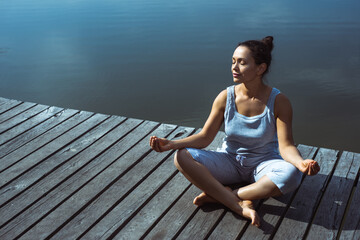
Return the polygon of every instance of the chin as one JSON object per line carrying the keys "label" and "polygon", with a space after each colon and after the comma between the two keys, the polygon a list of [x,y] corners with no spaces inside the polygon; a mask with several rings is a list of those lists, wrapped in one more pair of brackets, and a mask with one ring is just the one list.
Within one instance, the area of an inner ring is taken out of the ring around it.
{"label": "chin", "polygon": [[244,82],[239,79],[233,78],[233,82],[238,84]]}

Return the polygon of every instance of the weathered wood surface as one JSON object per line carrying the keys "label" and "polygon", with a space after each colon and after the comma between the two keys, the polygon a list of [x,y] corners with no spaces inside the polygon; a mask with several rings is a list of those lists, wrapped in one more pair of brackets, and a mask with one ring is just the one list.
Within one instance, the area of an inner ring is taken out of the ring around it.
{"label": "weathered wood surface", "polygon": [[[154,135],[176,139],[196,133],[200,130],[191,128],[121,117],[47,106],[0,98],[0,239],[241,239],[360,239],[360,212],[357,205],[360,201],[359,180],[360,154],[302,145],[297,146],[304,157],[317,159],[321,166],[321,172],[315,176],[303,176],[302,184],[297,190],[284,196],[255,202],[256,209],[263,220],[260,228],[252,227],[247,220],[233,213],[219,204],[210,204],[199,208],[192,204],[193,198],[201,192],[187,181],[184,176],[177,171],[173,164],[174,151],[159,153],[152,151],[148,145],[149,136]],[[208,149],[215,149],[221,145],[224,133],[220,132]]]}

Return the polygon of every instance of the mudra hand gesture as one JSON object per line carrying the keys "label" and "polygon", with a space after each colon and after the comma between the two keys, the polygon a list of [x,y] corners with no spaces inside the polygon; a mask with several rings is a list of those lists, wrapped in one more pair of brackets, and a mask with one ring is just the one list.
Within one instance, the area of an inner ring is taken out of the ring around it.
{"label": "mudra hand gesture", "polygon": [[153,137],[150,137],[150,142],[149,142],[152,149],[156,151],[156,152],[160,152],[167,151],[172,149],[171,146],[171,141],[165,138],[159,138],[155,136],[151,136]]}
{"label": "mudra hand gesture", "polygon": [[315,175],[320,171],[320,167],[318,163],[315,161],[311,159],[304,159],[306,160],[302,161],[298,167],[299,170],[304,173],[311,176],[311,175]]}

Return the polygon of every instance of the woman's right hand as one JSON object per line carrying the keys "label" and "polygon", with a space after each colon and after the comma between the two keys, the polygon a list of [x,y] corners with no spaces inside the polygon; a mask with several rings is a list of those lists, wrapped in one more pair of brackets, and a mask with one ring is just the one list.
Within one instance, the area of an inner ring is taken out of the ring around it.
{"label": "woman's right hand", "polygon": [[155,136],[151,136],[153,137],[150,137],[150,145],[152,149],[158,152],[160,152],[167,151],[172,149],[171,145],[171,141],[165,138],[159,138]]}

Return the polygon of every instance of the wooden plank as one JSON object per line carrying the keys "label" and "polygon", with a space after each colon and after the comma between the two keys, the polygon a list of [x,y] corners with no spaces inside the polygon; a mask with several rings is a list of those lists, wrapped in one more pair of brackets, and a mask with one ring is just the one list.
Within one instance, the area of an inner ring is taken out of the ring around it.
{"label": "wooden plank", "polygon": [[[22,214],[5,227],[2,232],[8,232],[14,228],[12,234],[19,234],[23,231],[30,225],[42,218],[51,212],[56,206],[60,204],[81,188],[92,178],[98,174],[111,163],[111,159],[118,157],[116,152],[112,151],[113,155],[107,154],[102,154],[110,145],[112,149],[120,148],[119,153],[128,149],[128,144],[134,144],[137,140],[132,130],[140,123],[140,120],[130,119],[125,122],[108,133],[99,141],[95,142],[92,146],[74,157],[70,161],[58,168],[48,176],[30,189],[20,197],[14,200],[8,208],[7,214],[11,216],[11,208],[22,208],[34,200],[39,197],[34,203],[27,207],[26,211],[20,212]],[[118,144],[122,142],[126,147],[122,149]],[[41,196],[45,191],[47,195]],[[145,129],[140,127],[143,133]],[[150,127],[149,124],[142,124]]]}
{"label": "wooden plank", "polygon": [[27,156],[35,152],[40,149],[47,144],[53,141],[57,138],[69,131],[89,118],[95,114],[88,112],[80,112],[60,125],[59,125],[42,135],[41,138],[36,138],[24,145],[19,148],[15,151],[5,156],[1,159],[0,172],[4,171],[6,169],[14,164],[15,164],[22,160]]}
{"label": "wooden plank", "polygon": [[[149,189],[144,191],[139,199],[135,200],[130,197],[134,195],[133,191],[138,191],[139,187],[135,188],[138,185],[142,186],[146,185],[143,181],[147,182],[149,176],[155,176],[151,172],[155,169],[164,161],[169,157],[169,152],[157,153],[152,151],[128,172],[120,178],[98,199],[94,202],[80,215],[76,217],[76,221],[72,221],[68,227],[74,225],[78,226],[82,223],[79,220],[86,216],[86,212],[96,213],[96,216],[91,216],[93,223],[98,218],[99,223],[87,233],[86,232],[85,238],[92,238],[106,234],[107,230],[115,225],[120,224],[128,218],[131,217],[135,207],[141,205],[141,201],[145,201],[148,196],[153,193]],[[176,136],[184,135],[186,136],[192,132],[192,128],[182,128],[182,127],[175,130],[168,138],[172,139]],[[121,206],[127,205],[128,202],[131,205],[129,209],[123,213],[120,220],[118,216],[114,215],[113,207],[117,210]],[[166,181],[166,178],[155,182],[153,183],[157,185],[159,181]],[[146,148],[149,149],[148,144],[149,139],[146,139]],[[167,171],[161,174],[173,174]],[[105,228],[100,231],[97,231],[98,228],[102,228],[102,226]],[[154,187],[148,186],[152,189]],[[105,209],[104,206],[108,206]]]}
{"label": "wooden plank", "polygon": [[[111,158],[113,163],[102,173],[95,179],[95,183],[100,181],[106,183],[115,181],[127,172],[140,160],[150,152],[150,149],[147,147],[149,134],[161,137],[166,137],[175,129],[175,125],[162,124],[154,130],[154,132],[145,131],[141,128],[134,129],[134,134],[130,134],[125,137],[123,142],[113,148],[98,159],[99,163]],[[54,238],[65,238],[77,236],[86,230],[89,226],[99,218],[91,212],[87,216],[86,209],[75,217],[56,234]],[[132,147],[128,144],[135,140],[134,145],[141,137],[142,140]],[[87,174],[91,174],[94,170],[91,169],[85,173],[80,174],[82,175]],[[123,194],[125,194],[129,190],[124,190]],[[119,152],[118,149],[124,149]],[[131,149],[128,151],[125,149]]]}
{"label": "wooden plank", "polygon": [[3,122],[0,126],[0,134],[2,134],[12,128],[19,124],[28,120],[35,116],[49,107],[44,105],[37,105],[32,108],[19,114],[11,119],[11,121],[7,121]]}
{"label": "wooden plank", "polygon": [[[294,197],[298,191],[295,191],[280,197],[266,199],[257,211],[259,215],[262,219],[260,228],[255,227],[249,225],[246,230],[242,237],[242,238],[247,239],[269,239],[274,234],[277,229],[277,225],[280,223],[283,218],[283,216],[291,203],[291,201]],[[313,159],[318,148],[310,146],[300,145],[297,147],[303,157],[306,159],[308,158]],[[217,236],[221,236],[220,234],[227,234],[225,231],[227,226],[220,226],[224,228]],[[237,232],[240,233],[240,228],[238,228]],[[236,233],[236,228],[232,227],[234,228],[235,231]]]}
{"label": "wooden plank", "polygon": [[49,130],[62,123],[72,117],[79,112],[78,110],[66,109],[54,115],[49,119],[36,126],[29,131],[25,132],[10,140],[6,143],[0,146],[0,158],[1,158],[19,148],[29,142],[42,135]]}
{"label": "wooden plank", "polygon": [[2,123],[25,111],[28,110],[36,105],[35,103],[29,103],[25,102],[25,103],[20,104],[10,109],[4,113],[0,115],[0,123]]}
{"label": "wooden plank", "polygon": [[[110,168],[105,171],[96,181],[104,182],[108,181],[107,179],[113,179],[114,183],[97,199],[92,203],[82,212],[68,223],[55,237],[59,239],[63,238],[66,236],[77,236],[102,218],[109,211],[119,203],[120,205],[124,204],[122,200],[126,202],[129,197],[134,194],[132,191],[137,191],[136,186],[145,179],[148,181],[147,177],[151,171],[155,168],[167,157],[169,153],[162,153],[160,157],[154,157],[154,153],[151,152],[136,165],[128,171],[114,179],[116,175],[112,173],[117,169],[116,165],[121,163],[123,157],[131,157],[130,152],[128,153],[121,158]],[[180,133],[184,135],[191,133],[192,129],[190,128],[177,128],[168,138],[173,138]],[[140,146],[148,151],[151,149],[148,146],[149,138],[146,138]],[[132,214],[129,209],[123,215],[124,220],[126,220],[126,214]],[[98,224],[104,224],[108,218],[107,216]],[[141,197],[137,201],[145,201],[146,197]],[[165,181],[166,177],[157,181]],[[172,173],[167,171],[163,174],[170,174]],[[150,190],[148,188],[142,195]],[[74,226],[80,231],[76,232]],[[84,220],[85,215],[91,217],[88,217]],[[135,202],[131,202],[131,204],[136,204],[136,201]]]}
{"label": "wooden plank", "polygon": [[[82,125],[79,129],[79,135],[74,140],[68,143],[66,141],[62,142],[58,142],[59,149],[56,149],[53,153],[48,155],[41,151],[38,153],[30,155],[29,157],[20,164],[8,169],[2,173],[4,180],[4,187],[0,187],[0,193],[6,192],[7,200],[4,196],[0,196],[1,202],[1,206],[8,201],[16,196],[25,189],[37,182],[44,176],[48,175],[52,170],[57,168],[62,164],[84,150],[94,142],[101,138],[108,128],[112,128],[121,122],[124,118],[116,119],[115,117],[106,119],[106,116],[97,116],[99,117],[90,118],[91,121],[84,122],[88,125],[84,128]],[[97,125],[102,122],[104,125]],[[76,134],[76,128],[73,133]],[[50,148],[49,151],[55,150]],[[52,145],[57,145],[56,142]]]}
{"label": "wooden plank", "polygon": [[[181,174],[177,174],[155,197],[147,204],[140,210],[141,211],[125,225],[116,236],[115,238],[119,238],[130,239],[130,238],[137,239],[141,238],[151,227],[157,221],[162,217],[171,206],[181,195],[190,185],[190,182]],[[223,140],[224,134],[223,132],[219,132],[216,137],[212,143],[207,149],[215,149],[220,146]],[[172,171],[179,172],[171,165],[167,171]]]}
{"label": "wooden plank", "polygon": [[[111,207],[113,202],[117,202],[118,199],[127,192],[124,188],[131,188],[135,179],[141,180],[145,176],[141,175],[148,172],[153,168],[152,164],[158,165],[158,162],[154,158],[145,160],[145,158],[119,179],[114,175],[114,171],[108,171],[108,168],[91,181],[83,188],[76,193],[67,201],[61,205],[54,211],[43,219],[36,225],[31,228],[23,237],[27,239],[35,237],[39,237],[42,238],[48,236],[48,234],[60,227],[66,222],[69,217],[78,215],[79,211],[85,212],[90,211],[89,214],[85,214],[86,219],[96,214],[98,210],[107,210],[108,207]],[[86,224],[87,221],[83,218],[81,218],[81,225]],[[71,223],[72,228],[75,226]],[[126,179],[128,175],[130,178]],[[78,228],[76,230],[80,232]],[[75,231],[77,235],[79,233]],[[172,133],[177,134],[178,132]]]}
{"label": "wooden plank", "polygon": [[[350,206],[349,207],[347,216],[346,216],[344,224],[342,228],[341,234],[339,239],[343,240],[347,240],[351,239],[356,240],[360,239],[360,214],[359,210],[360,196],[359,173],[358,172],[357,181],[352,198],[350,202],[349,201]],[[360,154],[356,153],[355,152],[354,157],[355,161],[360,161]]]}
{"label": "wooden plank", "polygon": [[[103,238],[111,237],[117,233],[131,218],[133,218],[146,202],[150,200],[161,187],[173,177],[175,170],[169,172],[168,170],[171,166],[174,168],[172,159],[173,155],[167,156],[167,157],[167,158],[163,164],[162,164],[143,181],[135,184],[140,184],[135,189],[126,196],[117,196],[115,192],[117,188],[112,188],[109,193],[105,193],[108,197],[116,196],[118,199],[122,197],[121,202],[109,201],[113,209],[96,224],[89,232],[84,235],[84,239]],[[92,206],[93,211],[98,211],[97,209],[101,207],[101,202],[105,203],[109,202],[105,200],[106,196],[104,194],[102,202],[97,201],[97,207]]]}
{"label": "wooden plank", "polygon": [[[26,183],[22,184],[23,185],[16,184],[15,187],[10,183],[25,173],[50,157],[57,152],[64,148],[68,145],[75,141],[82,136],[108,118],[108,116],[100,114],[96,114],[71,130],[66,133],[55,140],[51,142],[44,147],[28,156],[19,164],[13,165],[9,168],[5,169],[0,175],[0,204],[3,204],[4,197],[2,193],[6,192],[6,196],[10,198],[21,191],[32,183],[28,177]],[[76,148],[72,149],[66,148],[69,153],[74,155],[78,152]],[[38,176],[28,176],[32,177],[36,178]]]}
{"label": "wooden plank", "polygon": [[299,239],[303,238],[309,225],[329,180],[330,176],[337,160],[338,151],[322,148],[320,148],[315,159],[321,167],[321,169],[317,175],[313,176],[306,176],[289,208],[286,213],[274,237],[276,239]]}
{"label": "wooden plank", "polygon": [[22,102],[17,100],[6,100],[6,102],[0,106],[0,114],[3,114],[14,107],[16,107],[18,105],[22,104]]}
{"label": "wooden plank", "polygon": [[[22,175],[17,178],[10,183],[6,188],[19,188],[16,186],[21,186],[22,190],[27,187],[39,181],[44,176],[48,176],[55,168],[55,170],[72,158],[86,149],[92,144],[101,138],[105,134],[124,120],[124,118],[118,117],[113,117],[108,119],[99,126],[92,129],[84,135],[73,142],[65,148],[43,161],[31,168]],[[10,192],[13,194],[6,194],[9,196],[14,196],[13,191]],[[33,195],[30,199],[36,196]],[[29,198],[26,199],[29,201]]]}
{"label": "wooden plank", "polygon": [[[165,213],[169,210],[171,206],[187,189],[192,184],[178,171],[174,178],[173,178],[150,200],[148,204],[141,209],[120,231],[113,239],[140,239],[145,236],[148,229]],[[167,160],[167,161],[171,162],[171,159]]]}
{"label": "wooden plank", "polygon": [[[68,178],[79,172],[79,168],[89,165],[94,158],[127,133],[141,122],[141,120],[127,121],[121,125],[122,127],[116,126],[125,119],[121,117],[112,117],[112,121],[107,121],[100,125],[97,129],[87,134],[76,143],[76,142],[63,151],[55,155],[51,158],[53,162],[60,162],[71,157],[71,160],[62,165],[26,192],[3,208],[7,219],[17,216],[18,218],[14,220],[4,228],[1,232],[7,232],[12,228],[16,229],[12,234],[19,233],[38,220],[43,215],[50,211],[55,206],[71,195],[71,192],[77,190],[71,188],[68,183],[79,183],[78,188],[88,180],[86,180],[81,183],[76,179]],[[96,143],[91,143],[91,147],[81,151],[79,145],[83,142],[90,141]],[[73,157],[73,153],[73,149],[77,150],[78,154]],[[25,207],[26,211],[20,211]],[[15,216],[12,211],[17,212]],[[99,136],[100,132],[102,132],[102,136]]]}
{"label": "wooden plank", "polygon": [[[215,226],[214,225],[214,230],[209,232],[207,238],[212,239],[238,239],[241,232],[245,231],[248,227],[250,223],[250,221],[237,214],[233,212],[226,208],[220,222]],[[261,200],[255,200],[253,203],[255,209],[258,209],[261,204]],[[224,233],[224,236],[221,236],[221,233]],[[235,227],[237,226],[238,228]]]}
{"label": "wooden plank", "polygon": [[219,204],[208,204],[199,208],[198,210],[192,218],[189,223],[186,224],[186,226],[180,233],[177,237],[177,239],[194,239],[198,237],[198,235],[200,239],[205,239],[213,227],[220,219],[226,211],[226,207]]}
{"label": "wooden plank", "polygon": [[[237,239],[238,237],[240,232],[245,230],[244,229],[249,225],[249,221],[235,213],[231,211],[227,210],[224,216],[209,237],[209,239]],[[225,234],[222,238],[221,233]],[[235,227],[236,225],[238,228],[237,230]]]}
{"label": "wooden plank", "polygon": [[172,207],[161,219],[154,227],[143,239],[172,239],[183,227],[191,218],[195,214],[198,209],[192,202],[195,196],[199,195],[202,191],[193,185],[182,195],[182,196]]}
{"label": "wooden plank", "polygon": [[8,101],[10,101],[8,99],[1,97],[0,98],[0,105],[4,104]]}
{"label": "wooden plank", "polygon": [[[346,204],[351,194],[360,166],[360,158],[356,159],[354,153],[344,152],[341,157],[337,165],[334,173],[319,206],[307,237],[307,239],[336,239],[344,213],[346,208]],[[358,214],[360,214],[358,209]]]}
{"label": "wooden plank", "polygon": [[30,119],[30,120],[22,122],[21,124],[15,126],[1,135],[0,144],[0,145],[5,143],[18,136],[26,132],[32,128],[45,121],[64,110],[64,109],[56,107],[51,107],[44,111],[43,111],[38,114]]}

